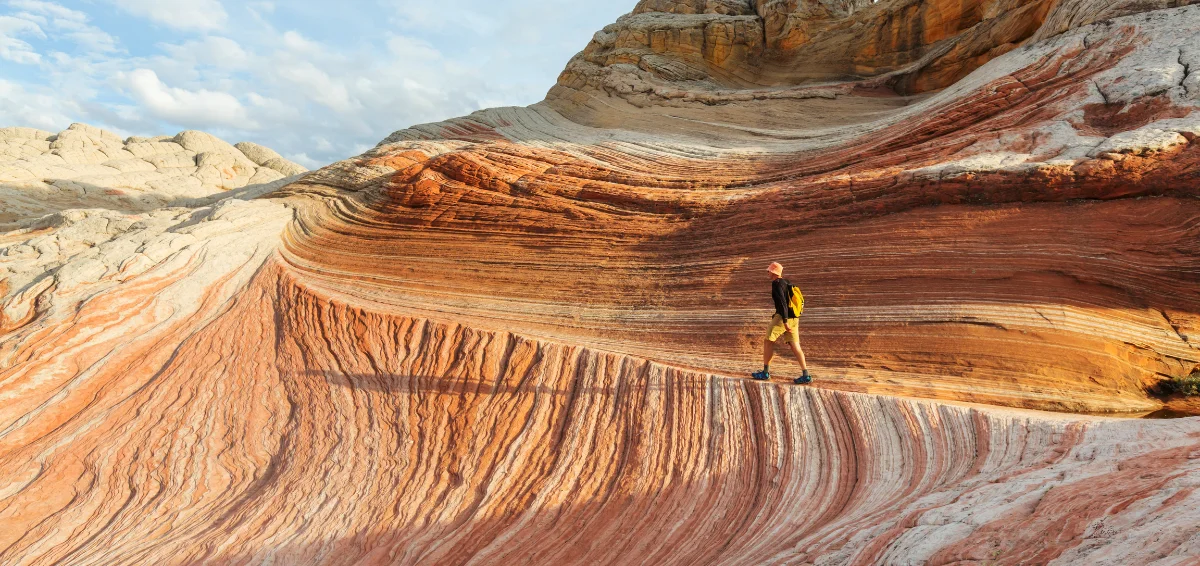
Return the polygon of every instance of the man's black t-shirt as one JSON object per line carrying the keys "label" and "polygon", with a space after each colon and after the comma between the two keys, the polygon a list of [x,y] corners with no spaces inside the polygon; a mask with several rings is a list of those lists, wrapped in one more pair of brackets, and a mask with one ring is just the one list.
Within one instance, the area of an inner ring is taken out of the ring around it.
{"label": "man's black t-shirt", "polygon": [[790,282],[783,278],[777,278],[772,283],[772,297],[775,307],[775,314],[780,315],[783,319],[796,318],[795,313],[789,308],[790,290]]}

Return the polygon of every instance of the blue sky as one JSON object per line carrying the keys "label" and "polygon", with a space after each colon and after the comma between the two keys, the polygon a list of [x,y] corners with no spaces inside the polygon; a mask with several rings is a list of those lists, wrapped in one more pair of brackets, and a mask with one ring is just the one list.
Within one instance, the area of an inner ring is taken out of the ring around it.
{"label": "blue sky", "polygon": [[289,1],[181,0],[0,0],[0,126],[29,126],[58,132],[73,122],[89,123],[126,135],[164,135],[187,129],[207,130],[231,142],[250,141],[264,144],[311,168],[360,153],[391,132],[410,125],[463,115],[484,107],[531,104],[542,99],[570,57],[582,49],[595,31],[632,9],[637,0],[423,0]]}

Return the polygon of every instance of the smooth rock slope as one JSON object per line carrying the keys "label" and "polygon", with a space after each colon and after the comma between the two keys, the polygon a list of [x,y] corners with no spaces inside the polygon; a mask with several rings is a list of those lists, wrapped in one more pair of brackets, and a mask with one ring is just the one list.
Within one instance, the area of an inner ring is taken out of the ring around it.
{"label": "smooth rock slope", "polygon": [[[1200,369],[1200,179],[1198,171],[1200,7],[1185,1],[644,0],[574,58],[544,102],[399,130],[367,153],[286,182],[225,193],[184,181],[145,186],[142,205],[93,191],[23,201],[0,242],[0,564],[1191,564],[1200,560],[1200,418],[1137,421],[1071,413],[1147,412],[1163,406],[1150,392],[1160,380]],[[819,379],[813,387],[747,381],[769,311],[764,265],[778,259],[808,296],[801,337]],[[287,174],[269,149],[211,142],[192,156],[195,183],[218,159]],[[12,194],[50,184],[37,172]],[[5,139],[38,140],[41,133],[9,129]]]}

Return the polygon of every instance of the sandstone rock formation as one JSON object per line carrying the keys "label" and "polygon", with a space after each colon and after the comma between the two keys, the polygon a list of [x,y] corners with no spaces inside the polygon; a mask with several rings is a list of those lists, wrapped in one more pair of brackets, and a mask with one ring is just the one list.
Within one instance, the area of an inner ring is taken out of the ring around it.
{"label": "sandstone rock formation", "polygon": [[196,131],[185,131],[173,136],[119,138],[116,134],[78,123],[57,134],[31,128],[13,127],[0,129],[0,230],[13,229],[19,220],[35,218],[70,208],[98,207],[131,212],[145,211],[248,186],[259,192],[267,192],[281,185],[284,179],[303,173],[306,169],[257,144],[242,142],[235,147],[207,133]]}
{"label": "sandstone rock formation", "polygon": [[[1181,1],[802,0],[798,2],[645,0],[573,59],[545,102],[401,129],[366,154],[334,164],[273,190],[223,193],[175,207],[69,209],[19,223],[0,240],[0,564],[1188,564],[1200,560],[1200,419],[1136,420],[1074,414],[1152,411],[1156,382],[1200,369],[1200,176],[1198,172],[1200,7]],[[779,259],[809,298],[801,333],[818,378],[815,388],[749,381],[768,308],[763,267]],[[284,173],[274,152],[248,143],[229,149],[185,131],[199,168],[244,161]]]}
{"label": "sandstone rock formation", "polygon": [[[1189,375],[1200,367],[1200,298],[1194,274],[1198,260],[1196,151],[1200,86],[1189,70],[1198,54],[1186,47],[1200,27],[1194,7],[1150,12],[1078,28],[1014,50],[936,95],[891,98],[859,82],[794,88],[792,98],[677,99],[675,106],[640,107],[605,90],[555,88],[547,105],[482,112],[462,120],[397,132],[373,153],[315,174],[291,190],[320,185],[362,191],[373,204],[303,224],[306,237],[289,238],[288,254],[342,291],[439,315],[466,312],[504,328],[581,342],[692,367],[740,374],[757,353],[763,306],[761,268],[774,258],[792,266],[811,297],[804,333],[817,362],[838,368],[831,387],[1077,412],[1151,410],[1159,404],[1145,393],[1163,378]],[[479,294],[434,292],[445,278],[446,261],[427,252],[441,249],[470,275],[489,282]],[[329,273],[321,258],[333,248],[347,267]],[[364,275],[388,285],[348,285],[343,274]],[[537,250],[539,269],[528,268],[528,250]],[[586,305],[571,299],[582,288],[589,293]],[[604,247],[590,244],[604,233]]]}
{"label": "sandstone rock formation", "polygon": [[559,82],[559,88],[604,90],[614,95],[643,97],[660,104],[664,100],[713,95],[713,90],[791,86],[812,82],[876,78],[905,95],[948,87],[983,64],[1031,40],[1043,39],[1096,22],[1140,12],[1196,4],[1194,0],[980,0],[969,1],[907,0],[641,0],[630,14],[596,34],[585,50],[568,65]]}

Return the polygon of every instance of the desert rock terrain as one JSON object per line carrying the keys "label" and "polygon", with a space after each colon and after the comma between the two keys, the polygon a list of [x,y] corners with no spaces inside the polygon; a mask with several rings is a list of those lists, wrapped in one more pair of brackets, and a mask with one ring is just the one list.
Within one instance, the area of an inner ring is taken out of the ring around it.
{"label": "desert rock terrain", "polygon": [[[1200,418],[1133,419],[1164,407],[1156,385],[1200,372],[1200,7],[1181,0],[644,0],[586,43],[542,102],[400,129],[365,153],[310,172],[255,144],[231,145],[201,132],[127,140],[82,124],[55,135],[18,127],[0,132],[0,564],[1191,564],[1200,559]],[[770,308],[765,266],[778,260],[807,297],[800,338],[817,379],[811,387],[790,384],[799,367],[787,356],[774,364],[775,382],[751,382]]]}

